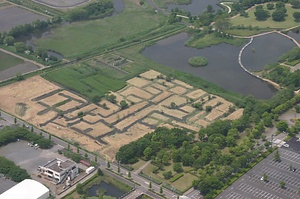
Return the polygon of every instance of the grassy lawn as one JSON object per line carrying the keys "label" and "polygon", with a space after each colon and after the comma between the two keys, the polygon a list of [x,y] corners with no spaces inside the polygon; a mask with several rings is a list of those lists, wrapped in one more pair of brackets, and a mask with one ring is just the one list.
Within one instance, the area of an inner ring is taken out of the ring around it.
{"label": "grassy lawn", "polygon": [[266,29],[253,30],[245,29],[230,29],[225,31],[227,32],[225,33],[228,33],[232,35],[245,36],[250,36],[255,35],[260,33],[265,32],[268,30]]}
{"label": "grassy lawn", "polygon": [[233,38],[231,39],[227,38],[223,38],[214,36],[214,34],[208,34],[210,35],[205,35],[204,37],[197,39],[193,39],[189,40],[186,44],[191,47],[198,48],[204,48],[213,45],[221,44],[222,43],[226,43],[231,45],[240,46],[246,42],[248,40],[237,38]]}
{"label": "grassy lawn", "polygon": [[[287,14],[288,15],[285,19],[285,21],[281,22],[276,22],[272,20],[272,17],[269,17],[267,20],[263,21],[257,21],[254,16],[255,8],[253,8],[248,12],[249,16],[250,17],[246,18],[241,16],[236,17],[232,19],[231,20],[232,25],[236,26],[239,25],[249,26],[249,25],[253,26],[257,26],[261,28],[277,28],[284,29],[289,28],[294,26],[299,25],[299,22],[295,22],[293,17],[293,13],[295,12],[299,12],[299,9],[293,9],[291,6],[287,5],[286,4]],[[273,10],[269,10],[271,16],[275,9]],[[264,8],[266,10],[267,10],[266,5],[265,3]]]}
{"label": "grassy lawn", "polygon": [[146,163],[145,161],[140,159],[137,163],[130,165],[130,168],[131,166],[134,170],[134,171],[138,169]]}
{"label": "grassy lawn", "polygon": [[[177,174],[174,170],[173,172],[173,164],[167,165],[169,166],[164,166],[164,171],[158,170],[160,171],[156,174],[155,175],[152,171],[157,168],[157,167],[151,164],[148,165],[148,166],[143,169],[143,173],[148,176],[150,176],[155,179],[162,181],[163,183],[167,183],[179,190],[182,191],[186,190],[188,188],[192,185],[193,180],[197,179],[197,177],[189,173],[184,173],[184,175],[173,183],[170,183],[170,181],[165,179],[163,175],[164,172],[171,171],[173,175],[173,176]],[[190,170],[192,168],[190,167],[183,167],[184,171]]]}
{"label": "grassy lawn", "polygon": [[131,77],[131,76],[114,69],[108,66],[101,64],[94,60],[76,64],[70,66],[57,69],[50,72],[43,76],[48,80],[56,82],[92,100],[93,96],[103,97],[106,92],[110,91],[115,91],[120,89],[126,85],[126,80]]}
{"label": "grassy lawn", "polygon": [[4,70],[8,68],[16,65],[19,64],[23,63],[24,61],[20,59],[13,56],[12,56],[0,51],[0,71]]}
{"label": "grassy lawn", "polygon": [[171,184],[174,187],[179,190],[185,190],[191,186],[193,181],[199,178],[197,178],[197,177],[191,174],[187,173],[185,173],[184,176],[183,176],[179,179]]}
{"label": "grassy lawn", "polygon": [[75,22],[69,25],[55,29],[53,34],[46,38],[37,40],[36,42],[40,47],[50,49],[63,54],[66,58],[71,58],[94,51],[107,49],[110,46],[119,43],[121,38],[125,41],[132,40],[159,27],[161,22],[164,22],[164,17],[160,14],[153,11],[150,6],[142,6],[134,4],[129,0],[125,0],[125,11],[116,16],[108,17],[103,19],[87,21]]}

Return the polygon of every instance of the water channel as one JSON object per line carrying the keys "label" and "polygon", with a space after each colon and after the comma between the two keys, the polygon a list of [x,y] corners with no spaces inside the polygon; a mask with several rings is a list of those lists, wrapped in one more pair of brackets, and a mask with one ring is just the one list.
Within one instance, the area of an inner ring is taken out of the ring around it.
{"label": "water channel", "polygon": [[221,7],[216,4],[220,1],[216,0],[192,0],[192,2],[191,3],[186,5],[170,4],[167,5],[168,10],[171,10],[176,8],[177,7],[178,9],[190,12],[193,16],[197,16],[203,12],[204,11],[205,11],[208,5],[211,5],[215,11],[222,9]]}
{"label": "water channel", "polygon": [[96,196],[97,198],[98,194],[98,190],[101,189],[105,189],[105,195],[111,196],[114,197],[119,198],[125,194],[125,192],[105,182],[100,182],[102,183],[94,185],[88,190],[88,194],[91,198],[91,196]]}
{"label": "water channel", "polygon": [[[145,56],[159,63],[180,71],[187,72],[211,82],[227,90],[233,91],[245,95],[252,95],[260,99],[268,99],[272,97],[276,91],[274,87],[261,80],[246,73],[240,66],[238,62],[238,56],[239,52],[242,47],[237,47],[232,45],[224,44],[215,45],[207,48],[201,49],[192,48],[185,46],[185,42],[189,39],[188,33],[181,33],[176,35],[159,41],[154,45],[146,48],[142,53]],[[188,63],[188,59],[195,56],[204,56],[208,61],[208,65],[205,67],[191,67]]]}

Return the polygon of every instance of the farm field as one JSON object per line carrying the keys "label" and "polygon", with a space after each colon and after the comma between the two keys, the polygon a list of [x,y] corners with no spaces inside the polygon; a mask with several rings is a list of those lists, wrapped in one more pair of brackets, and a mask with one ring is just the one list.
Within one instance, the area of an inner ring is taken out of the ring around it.
{"label": "farm field", "polygon": [[57,0],[34,0],[34,2],[35,2],[52,7],[57,8],[70,8],[76,6],[81,5],[89,1],[90,0],[63,0],[65,1]]}
{"label": "farm field", "polygon": [[46,16],[40,15],[28,10],[11,4],[12,5],[0,7],[0,17],[1,21],[0,26],[0,32],[6,31],[10,31],[9,30],[17,25],[23,25],[21,24],[31,23],[36,20],[43,20],[43,21],[47,20],[47,17]]}
{"label": "farm field", "polygon": [[64,26],[53,30],[53,33],[46,38],[36,40],[35,42],[39,47],[50,49],[60,53],[69,58],[73,58],[86,53],[101,49],[105,51],[109,46],[120,43],[120,39],[124,41],[133,39],[159,27],[159,24],[165,20],[161,14],[153,12],[152,9],[141,6],[137,3],[130,0],[125,0],[125,10],[116,16],[108,17],[102,19],[89,21],[75,22],[67,26]]}
{"label": "farm field", "polygon": [[[117,64],[118,61],[124,59],[118,56],[104,57],[100,56],[101,57],[96,57],[89,61],[82,63],[72,65],[68,67],[64,67],[57,70],[54,70],[48,73],[44,77],[49,80],[56,82],[68,88],[77,92],[93,101],[93,98],[98,97],[98,98],[102,97],[110,90],[115,91],[120,89],[126,85],[126,80],[130,78],[129,74],[121,70],[116,70],[112,67]],[[126,63],[121,64],[126,66]]]}
{"label": "farm field", "polygon": [[0,66],[0,71],[2,71],[6,69],[16,65],[19,64],[23,63],[24,61],[13,56],[12,56],[0,51],[0,61],[1,59]]}
{"label": "farm field", "polygon": [[[59,137],[63,138],[70,141],[79,143],[82,147],[105,156],[110,160],[114,160],[115,155],[120,147],[133,141],[152,131],[158,126],[165,126],[182,128],[191,131],[197,131],[206,126],[215,120],[227,118],[234,119],[239,118],[243,113],[239,110],[235,110],[233,104],[220,97],[212,95],[200,89],[196,89],[189,85],[181,81],[174,79],[170,81],[166,81],[166,76],[154,70],[150,70],[126,81],[126,86],[120,90],[110,93],[116,96],[117,102],[113,103],[103,98],[99,104],[91,104],[86,100],[81,97],[54,84],[38,76],[0,88],[0,108]],[[128,108],[122,109],[120,105],[121,100],[127,101]],[[201,104],[204,110],[200,110],[192,106],[197,102]],[[204,111],[207,106],[211,106],[212,110],[209,112]]]}
{"label": "farm field", "polygon": [[[299,10],[292,8],[291,5],[286,4],[287,13],[285,14],[289,15],[285,17],[285,21],[283,22],[276,22],[272,20],[272,17],[270,17],[266,20],[264,21],[258,21],[256,20],[254,15],[255,9],[255,7],[252,8],[248,11],[249,17],[245,18],[246,17],[238,16],[236,17],[231,19],[230,21],[234,27],[235,26],[241,25],[248,26],[257,26],[261,28],[277,28],[284,29],[299,25],[299,23],[294,21],[293,13],[299,11]],[[270,12],[270,16],[271,16],[273,12],[275,9],[273,10],[268,10]],[[264,4],[264,9],[267,10],[266,6],[266,4]]]}

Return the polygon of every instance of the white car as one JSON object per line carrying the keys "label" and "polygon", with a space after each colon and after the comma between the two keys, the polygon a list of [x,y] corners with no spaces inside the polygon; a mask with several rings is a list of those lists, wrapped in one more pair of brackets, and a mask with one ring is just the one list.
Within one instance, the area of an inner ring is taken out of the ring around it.
{"label": "white car", "polygon": [[264,179],[263,175],[260,179],[262,182]]}
{"label": "white car", "polygon": [[289,147],[289,144],[283,144],[284,147]]}
{"label": "white car", "polygon": [[299,138],[295,141],[300,142],[300,138]]}

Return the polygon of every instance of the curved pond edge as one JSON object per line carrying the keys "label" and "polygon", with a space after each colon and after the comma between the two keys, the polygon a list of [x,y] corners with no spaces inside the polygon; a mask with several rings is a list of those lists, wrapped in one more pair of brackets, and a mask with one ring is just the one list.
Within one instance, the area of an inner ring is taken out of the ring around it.
{"label": "curved pond edge", "polygon": [[277,30],[273,31],[272,31],[259,34],[247,37],[242,37],[245,38],[250,38],[250,41],[242,47],[242,48],[239,53],[238,60],[239,64],[243,70],[252,76],[268,83],[275,87],[276,89],[280,89],[282,88],[279,84],[268,79],[263,78],[258,75],[255,74],[250,71],[246,68],[244,66],[241,60],[242,54],[246,47],[248,47],[252,42],[255,37],[259,37],[265,35],[273,33],[276,33],[286,37],[291,40],[300,48],[300,45],[294,38],[279,31],[275,31]]}

